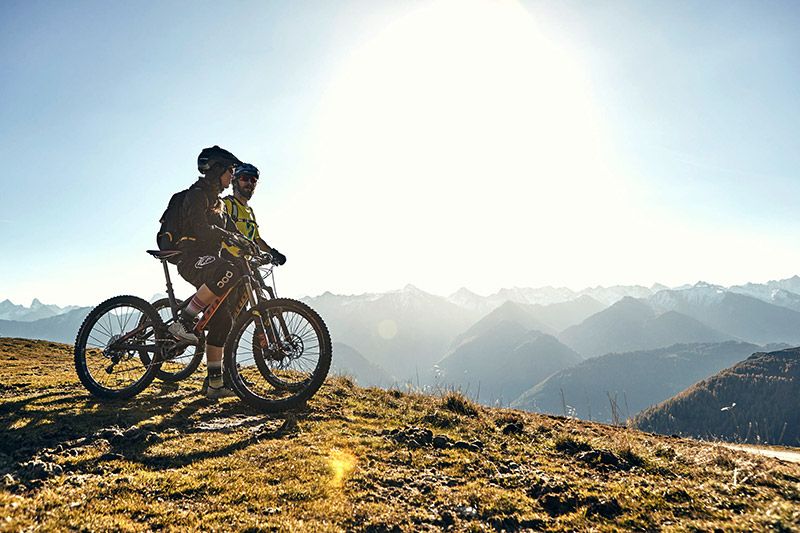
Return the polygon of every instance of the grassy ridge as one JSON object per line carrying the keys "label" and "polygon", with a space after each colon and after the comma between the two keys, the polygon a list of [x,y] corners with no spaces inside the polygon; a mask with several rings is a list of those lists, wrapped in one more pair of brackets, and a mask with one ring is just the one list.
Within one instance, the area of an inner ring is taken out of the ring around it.
{"label": "grassy ridge", "polygon": [[99,404],[85,394],[73,372],[70,346],[35,341],[0,339],[0,478],[0,529],[14,531],[38,526],[43,530],[243,529],[271,531],[411,531],[523,529],[685,529],[791,530],[800,527],[800,466],[684,439],[671,439],[589,422],[476,406],[455,392],[437,397],[356,387],[344,378],[330,379],[305,410],[282,417],[263,416],[232,400],[213,403],[198,396],[201,374],[177,387],[152,386],[131,403]]}

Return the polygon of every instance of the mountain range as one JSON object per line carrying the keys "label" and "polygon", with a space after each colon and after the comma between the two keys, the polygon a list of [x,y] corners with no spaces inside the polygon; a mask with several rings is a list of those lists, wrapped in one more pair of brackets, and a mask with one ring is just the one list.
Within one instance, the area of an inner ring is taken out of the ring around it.
{"label": "mountain range", "polygon": [[17,305],[6,299],[0,303],[0,320],[28,322],[51,317],[71,311],[78,308],[78,306],[71,306],[61,307],[51,304],[44,304],[35,297],[29,306]]}
{"label": "mountain range", "polygon": [[303,299],[323,317],[331,332],[332,338],[352,347],[362,354],[368,354],[371,362],[376,363],[400,381],[419,381],[418,376],[427,372],[446,352],[454,337],[465,330],[480,317],[479,313],[458,306],[441,297],[430,294],[408,284],[404,289],[385,293],[345,296],[326,293],[317,297]]}
{"label": "mountain range", "polygon": [[[559,359],[569,352],[586,359],[604,354],[656,350],[676,344],[715,343],[732,340],[759,345],[774,342],[800,343],[800,313],[793,308],[800,298],[800,276],[787,279],[727,288],[702,282],[672,289],[662,285],[597,287],[576,291],[563,287],[507,288],[485,297],[463,288],[448,297],[433,295],[410,285],[395,291],[349,295],[324,294],[302,299],[323,315],[335,342],[343,344],[342,354],[357,354],[384,374],[364,371],[368,375],[381,375],[380,380],[428,385],[470,386],[475,393],[480,381],[483,400],[513,401],[512,393],[521,388],[520,394],[538,384],[539,372],[512,376],[520,383],[501,387],[492,370],[472,363],[519,355],[549,336],[552,358]],[[0,320],[0,335],[72,342],[88,307],[36,320]],[[518,325],[518,335],[503,339],[494,328],[503,320]],[[5,301],[5,309],[21,317],[20,307]],[[480,349],[485,355],[472,359],[465,354]],[[50,313],[57,310],[39,303],[27,309],[48,307]],[[353,355],[357,368],[366,367]],[[546,355],[537,355],[540,365]],[[505,371],[506,380],[511,380],[510,371]],[[514,352],[522,343],[528,347]],[[523,343],[524,334],[533,336]]]}
{"label": "mountain range", "polygon": [[72,344],[85,317],[92,309],[88,307],[79,307],[58,315],[32,321],[18,321],[0,320],[0,337],[15,337],[33,339],[39,339]]}
{"label": "mountain range", "polygon": [[732,336],[719,332],[688,316],[674,311],[657,313],[649,301],[625,297],[610,307],[591,316],[579,324],[568,328],[559,335],[561,341],[586,357],[593,357],[612,352],[626,352],[666,346],[678,343],[705,342],[717,342],[731,339]]}

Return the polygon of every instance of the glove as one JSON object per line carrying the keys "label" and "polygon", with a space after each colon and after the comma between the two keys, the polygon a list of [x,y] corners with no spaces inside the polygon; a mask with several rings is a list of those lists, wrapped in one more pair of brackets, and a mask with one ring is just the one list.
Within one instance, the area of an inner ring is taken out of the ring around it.
{"label": "glove", "polygon": [[278,266],[282,265],[286,263],[286,256],[281,253],[276,249],[272,248],[270,252],[273,258],[273,263]]}

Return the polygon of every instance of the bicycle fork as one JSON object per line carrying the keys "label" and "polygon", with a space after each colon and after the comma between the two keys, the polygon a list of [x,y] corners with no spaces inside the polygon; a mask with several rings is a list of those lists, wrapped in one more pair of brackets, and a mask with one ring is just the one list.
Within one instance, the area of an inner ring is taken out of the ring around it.
{"label": "bicycle fork", "polygon": [[[290,339],[290,333],[286,324],[282,313],[265,317],[261,313],[257,307],[258,302],[254,295],[250,281],[245,281],[251,310],[258,318],[256,322],[256,337],[259,347],[263,350],[268,349],[270,345],[280,348],[280,340],[275,332],[280,331],[285,339]],[[271,297],[274,298],[274,294],[269,286],[268,291]]]}

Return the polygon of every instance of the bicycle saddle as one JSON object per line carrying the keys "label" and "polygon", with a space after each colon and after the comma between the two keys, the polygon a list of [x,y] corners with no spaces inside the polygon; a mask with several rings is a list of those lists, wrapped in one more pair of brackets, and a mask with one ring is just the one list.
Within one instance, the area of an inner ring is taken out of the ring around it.
{"label": "bicycle saddle", "polygon": [[162,260],[170,258],[182,254],[182,251],[176,250],[164,250],[166,251],[158,250],[147,250],[147,253],[156,258]]}

